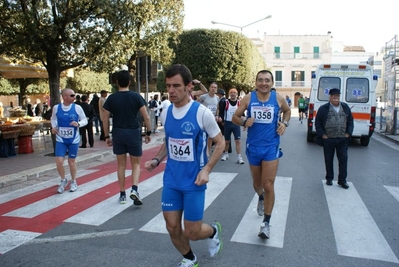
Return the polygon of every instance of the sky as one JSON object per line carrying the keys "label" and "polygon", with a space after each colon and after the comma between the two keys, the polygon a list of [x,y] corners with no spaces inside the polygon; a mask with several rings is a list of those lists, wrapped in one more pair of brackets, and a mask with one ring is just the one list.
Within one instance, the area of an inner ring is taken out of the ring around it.
{"label": "sky", "polygon": [[[385,47],[387,42],[391,41],[396,36],[399,40],[399,22],[395,14],[399,6],[399,0],[381,0],[372,2],[361,0],[336,0],[332,1],[320,0],[280,0],[276,1],[260,0],[184,0],[185,9],[184,30],[201,28],[226,30],[240,32],[242,27],[271,15],[273,17],[258,22],[242,29],[243,34],[249,38],[263,38],[263,34],[270,35],[325,35],[329,30],[334,41],[341,42],[346,46],[363,46],[367,52],[380,52],[381,47]],[[212,24],[211,21],[229,24],[237,27],[218,24]]]}

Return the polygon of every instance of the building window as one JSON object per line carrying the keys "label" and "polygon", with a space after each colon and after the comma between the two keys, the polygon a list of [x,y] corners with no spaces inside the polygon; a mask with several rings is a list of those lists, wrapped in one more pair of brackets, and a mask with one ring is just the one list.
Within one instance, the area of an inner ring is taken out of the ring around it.
{"label": "building window", "polygon": [[304,87],[305,85],[305,75],[304,71],[292,71],[291,74],[291,86],[294,87]]}
{"label": "building window", "polygon": [[275,87],[282,87],[282,71],[275,71],[275,84],[274,82]]}
{"label": "building window", "polygon": [[294,58],[300,58],[300,53],[299,55],[300,51],[300,47],[294,47]]}
{"label": "building window", "polygon": [[319,47],[313,47],[313,53],[314,57],[312,58],[316,59],[320,58],[320,56]]}
{"label": "building window", "polygon": [[278,58],[276,59],[280,58],[280,47],[274,47],[275,58]]}

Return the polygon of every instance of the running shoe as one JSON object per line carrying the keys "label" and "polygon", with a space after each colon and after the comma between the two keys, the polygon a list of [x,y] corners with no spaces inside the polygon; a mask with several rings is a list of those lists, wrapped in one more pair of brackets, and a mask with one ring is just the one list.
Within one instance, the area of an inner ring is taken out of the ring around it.
{"label": "running shoe", "polygon": [[258,203],[257,208],[257,212],[259,216],[263,216],[264,214],[264,200],[259,200]]}
{"label": "running shoe", "polygon": [[211,257],[213,257],[219,254],[222,249],[223,245],[221,238],[221,234],[222,230],[221,224],[218,222],[214,222],[211,226],[216,229],[216,232],[213,238],[208,238],[207,243],[208,241],[208,250]]}
{"label": "running shoe", "polygon": [[57,190],[58,193],[62,194],[64,192],[65,188],[68,184],[68,180],[65,178],[63,179],[62,179],[60,184]]}
{"label": "running shoe", "polygon": [[237,160],[237,163],[240,164],[244,164],[244,162],[242,158],[242,156],[239,156]]}
{"label": "running shoe", "polygon": [[143,203],[139,196],[139,193],[135,190],[132,189],[130,195],[130,197],[133,201],[135,206],[136,205],[142,205]]}
{"label": "running shoe", "polygon": [[75,192],[77,190],[78,186],[76,180],[72,180],[70,186],[70,192]]}
{"label": "running shoe", "polygon": [[270,227],[269,223],[265,222],[263,222],[260,227],[260,231],[258,235],[260,238],[265,239],[269,239],[270,237]]}
{"label": "running shoe", "polygon": [[126,195],[120,195],[119,199],[119,203],[122,204],[126,204],[127,200],[126,202]]}
{"label": "running shoe", "polygon": [[228,153],[224,153],[221,159],[222,161],[226,161],[229,157]]}
{"label": "running shoe", "polygon": [[195,256],[194,260],[191,260],[184,258],[183,259],[177,266],[180,267],[198,267],[199,265],[197,259],[198,258],[194,255]]}

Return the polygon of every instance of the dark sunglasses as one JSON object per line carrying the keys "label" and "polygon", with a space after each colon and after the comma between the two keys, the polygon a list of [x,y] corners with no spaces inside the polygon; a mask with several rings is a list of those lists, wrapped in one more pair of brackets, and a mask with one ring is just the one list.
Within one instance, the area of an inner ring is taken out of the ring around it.
{"label": "dark sunglasses", "polygon": [[71,94],[70,97],[75,97],[75,94]]}

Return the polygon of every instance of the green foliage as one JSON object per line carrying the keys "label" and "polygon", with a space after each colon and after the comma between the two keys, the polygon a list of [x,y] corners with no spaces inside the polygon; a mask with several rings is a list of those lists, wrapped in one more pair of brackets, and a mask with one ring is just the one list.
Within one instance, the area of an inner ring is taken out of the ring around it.
{"label": "green foliage", "polygon": [[259,51],[250,40],[242,35],[235,32],[229,31],[198,29],[184,31],[175,42],[170,46],[175,48],[175,57],[172,64],[180,63],[185,65],[191,70],[193,77],[200,80],[208,85],[215,80],[220,87],[227,89],[234,86],[239,90],[249,91],[254,85],[255,76],[258,71],[266,67],[263,59]]}
{"label": "green foliage", "polygon": [[16,84],[11,83],[10,80],[4,79],[0,79],[0,95],[14,95],[18,93],[19,91],[19,86]]}
{"label": "green foliage", "polygon": [[165,72],[164,71],[160,71],[159,73],[158,71],[157,84],[156,82],[157,91],[162,92],[160,93],[165,92],[166,92],[165,76]]}
{"label": "green foliage", "polygon": [[116,66],[130,62],[129,66],[133,66],[137,55],[137,51],[142,51],[152,56],[154,60],[161,62],[166,61],[171,57],[172,53],[167,44],[168,39],[180,33],[183,22],[183,0],[143,0],[139,1],[125,0],[114,1],[104,0],[72,0],[68,1],[28,0],[24,1],[2,0],[0,4],[0,55],[5,55],[11,58],[22,59],[26,58],[40,62],[46,67],[49,75],[49,82],[52,105],[59,103],[60,73],[65,70],[81,66],[86,63],[92,70],[111,73]]}
{"label": "green foliage", "polygon": [[89,94],[99,92],[102,90],[110,91],[111,86],[109,83],[109,77],[108,73],[98,73],[91,70],[87,68],[79,68],[74,70],[74,78],[67,78],[67,82],[66,87],[73,89],[76,93]]}

